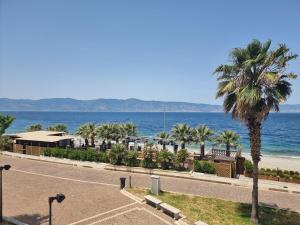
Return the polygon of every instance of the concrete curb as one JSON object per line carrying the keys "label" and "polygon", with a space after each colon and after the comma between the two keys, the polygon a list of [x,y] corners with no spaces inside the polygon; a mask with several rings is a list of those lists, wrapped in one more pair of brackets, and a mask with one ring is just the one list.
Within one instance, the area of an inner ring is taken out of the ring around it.
{"label": "concrete curb", "polygon": [[[51,157],[26,155],[12,152],[2,151],[0,154],[8,156],[22,158],[32,160],[47,162],[87,168],[102,169],[114,171],[143,174],[156,175],[175,178],[185,179],[219,184],[237,186],[248,188],[252,189],[252,183],[246,182],[242,180],[238,180],[229,178],[223,178],[210,176],[208,180],[207,178],[199,177],[198,173],[194,173],[171,171],[163,171],[159,169],[148,169],[140,167],[135,167],[117,166],[105,163],[101,163],[82,161],[78,161],[67,159],[63,159]],[[285,193],[296,194],[300,194],[300,185],[295,185],[287,187],[288,184],[283,184],[279,183],[273,184],[269,184],[265,182],[260,182],[259,190],[273,191],[277,191]]]}
{"label": "concrete curb", "polygon": [[3,216],[4,221],[11,223],[15,225],[30,225],[25,223],[24,223],[17,220],[11,217],[9,217]]}
{"label": "concrete curb", "polygon": [[172,172],[162,171],[154,169],[148,169],[137,167],[132,167],[116,166],[112,166],[108,164],[108,165],[103,168],[106,170],[119,171],[124,172],[137,173],[142,174],[157,175],[161,176],[170,177],[176,178],[193,180],[207,182],[222,184],[229,185],[233,185],[233,183],[224,181],[210,180],[201,178],[193,177],[188,177],[188,175],[184,174],[173,174],[176,173],[181,173],[179,172]]}
{"label": "concrete curb", "polygon": [[137,196],[132,194],[125,189],[123,189],[119,192],[122,192],[120,193],[131,199],[139,203],[145,202],[144,201],[144,200]]}

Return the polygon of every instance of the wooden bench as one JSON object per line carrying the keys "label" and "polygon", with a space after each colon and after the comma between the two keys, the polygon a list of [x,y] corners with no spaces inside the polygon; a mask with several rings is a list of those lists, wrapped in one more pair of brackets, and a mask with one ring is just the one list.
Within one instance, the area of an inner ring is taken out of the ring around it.
{"label": "wooden bench", "polygon": [[162,202],[162,201],[150,195],[145,195],[147,196],[144,196],[146,203],[154,205],[157,209],[160,209],[160,205]]}
{"label": "wooden bench", "polygon": [[182,212],[179,209],[175,208],[172,206],[166,203],[161,203],[163,204],[160,204],[161,209],[162,207],[163,212],[165,212],[166,214],[166,212],[172,215],[175,220],[176,218],[176,220],[180,218],[180,215],[178,215]]}

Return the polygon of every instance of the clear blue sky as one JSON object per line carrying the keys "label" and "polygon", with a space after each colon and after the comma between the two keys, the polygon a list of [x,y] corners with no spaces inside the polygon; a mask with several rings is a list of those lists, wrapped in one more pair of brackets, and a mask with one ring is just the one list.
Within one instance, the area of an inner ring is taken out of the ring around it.
{"label": "clear blue sky", "polygon": [[[66,97],[81,99],[110,98],[138,98],[148,100],[163,100],[211,103],[221,103],[215,100],[216,79],[212,74],[217,65],[228,62],[228,53],[232,48],[243,46],[254,38],[261,40],[272,39],[274,45],[283,42],[287,44],[294,53],[300,54],[300,0],[273,1],[275,0],[254,1],[228,0],[210,1],[156,0],[109,0],[105,1],[87,0],[54,0],[48,1],[34,0],[0,0],[0,97],[37,99],[41,98]],[[294,83],[294,92],[288,103],[300,103],[300,77]],[[293,72],[300,73],[300,56],[290,67]]]}

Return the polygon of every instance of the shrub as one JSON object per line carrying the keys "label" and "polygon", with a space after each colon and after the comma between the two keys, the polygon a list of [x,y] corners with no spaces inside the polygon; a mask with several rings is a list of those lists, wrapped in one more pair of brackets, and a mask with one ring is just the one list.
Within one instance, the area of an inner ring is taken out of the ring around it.
{"label": "shrub", "polygon": [[253,171],[253,165],[251,161],[249,160],[245,160],[244,163],[245,172],[250,173],[254,172]]}
{"label": "shrub", "polygon": [[44,151],[44,155],[47,156],[49,156],[50,158],[51,154],[51,149],[50,148],[46,148]]}
{"label": "shrub", "polygon": [[138,158],[137,160],[138,154],[137,152],[133,150],[130,150],[126,152],[125,159],[125,165],[128,166],[133,167],[131,166],[136,166],[138,163]]}
{"label": "shrub", "polygon": [[74,160],[80,160],[80,150],[71,150],[68,156],[69,159]]}
{"label": "shrub", "polygon": [[6,137],[0,136],[0,151],[4,150],[7,151],[11,151],[13,147],[12,148],[13,144],[12,140],[8,137]]}
{"label": "shrub", "polygon": [[178,151],[176,155],[176,160],[179,164],[182,163],[183,168],[184,166],[184,164],[187,159],[189,155],[188,151],[186,149],[182,149]]}
{"label": "shrub", "polygon": [[123,164],[125,153],[125,149],[124,145],[118,144],[114,144],[116,145],[113,145],[111,150],[109,151],[108,156],[110,163],[114,165],[119,165]]}
{"label": "shrub", "polygon": [[88,149],[87,151],[86,149],[86,160],[89,161],[93,161],[91,162],[96,161],[97,161],[97,156],[96,151],[92,149]]}
{"label": "shrub", "polygon": [[106,152],[97,152],[95,156],[95,161],[97,162],[101,162],[105,163],[109,162],[108,155]]}
{"label": "shrub", "polygon": [[162,169],[168,169],[173,166],[174,156],[175,155],[171,152],[167,150],[161,150],[159,153],[158,158],[158,162],[159,160]]}
{"label": "shrub", "polygon": [[143,157],[142,166],[146,168],[153,168],[157,167],[156,158],[155,158],[157,154],[158,153],[154,150],[152,150],[152,146],[148,146],[146,147],[145,147],[142,153]]}
{"label": "shrub", "polygon": [[215,168],[214,163],[208,161],[204,161],[196,160],[194,162],[194,169],[196,172],[200,172],[204,173],[213,174],[215,173]]}

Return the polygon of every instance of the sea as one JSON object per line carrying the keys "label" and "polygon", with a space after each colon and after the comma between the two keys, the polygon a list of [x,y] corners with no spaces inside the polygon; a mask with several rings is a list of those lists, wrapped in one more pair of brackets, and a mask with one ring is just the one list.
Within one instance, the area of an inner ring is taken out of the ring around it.
{"label": "sea", "polygon": [[[38,123],[46,127],[61,123],[66,124],[70,133],[74,133],[79,126],[88,122],[93,122],[99,124],[112,122],[116,123],[133,122],[137,126],[139,135],[154,138],[158,132],[165,131],[170,132],[173,126],[179,123],[186,123],[191,126],[195,127],[201,124],[206,124],[217,133],[227,130],[232,130],[238,133],[241,137],[242,148],[245,153],[249,152],[249,144],[248,131],[245,125],[233,119],[230,114],[218,113],[208,113],[154,112],[15,112],[1,112],[5,114],[14,116],[15,120],[10,128],[5,133],[12,133],[21,132],[25,130],[27,126]],[[300,157],[300,113],[271,113],[266,121],[264,121],[262,131],[262,154],[275,156],[292,157]]]}

